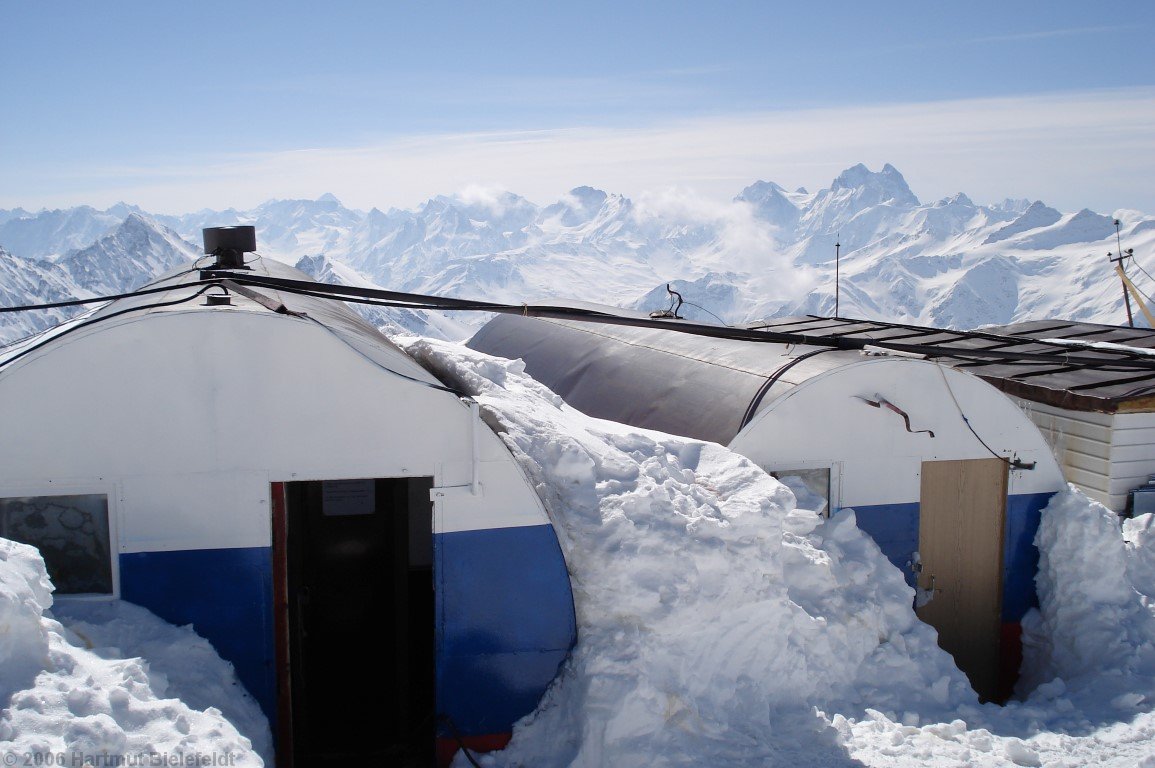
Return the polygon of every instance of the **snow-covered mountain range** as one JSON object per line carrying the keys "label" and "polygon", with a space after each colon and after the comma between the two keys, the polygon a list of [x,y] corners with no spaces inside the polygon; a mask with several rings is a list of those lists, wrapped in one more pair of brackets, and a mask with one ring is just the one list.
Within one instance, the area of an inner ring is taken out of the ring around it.
{"label": "snow-covered mountain range", "polygon": [[[156,275],[188,263],[201,252],[175,232],[140,213],[121,205],[104,212],[83,208],[7,217],[14,212],[0,212],[0,227],[5,233],[0,239],[0,306],[14,306],[110,295],[133,290]],[[43,330],[82,310],[74,308],[0,314],[0,342]],[[11,251],[2,243],[6,241],[15,243]],[[94,238],[82,247],[75,247],[89,237]]]}
{"label": "snow-covered mountain range", "polygon": [[[471,188],[452,196],[438,196],[411,210],[351,210],[329,194],[314,200],[274,200],[248,211],[202,211],[177,217],[152,215],[123,203],[102,212],[89,207],[31,213],[21,209],[0,212],[0,302],[9,305],[129,290],[159,272],[197,257],[202,227],[254,223],[261,255],[292,263],[321,280],[386,287],[397,290],[520,303],[560,297],[652,310],[668,307],[667,282],[686,297],[685,316],[710,321],[712,314],[729,323],[794,314],[833,314],[836,242],[841,255],[839,315],[959,328],[1051,317],[1122,324],[1125,320],[1121,287],[1106,254],[1118,251],[1116,218],[1123,249],[1134,248],[1133,280],[1148,294],[1155,294],[1155,282],[1139,268],[1155,269],[1155,218],[1135,211],[1061,213],[1040,201],[1014,200],[979,206],[962,193],[931,203],[920,202],[897,169],[887,164],[878,173],[856,164],[819,192],[791,191],[766,180],[749,185],[727,205],[704,201],[686,193],[647,194],[635,200],[583,186],[542,207],[510,192]],[[368,314],[375,321],[442,337],[464,337],[479,317],[434,318],[377,310]],[[0,338],[11,338],[59,320],[63,312],[0,315]]]}

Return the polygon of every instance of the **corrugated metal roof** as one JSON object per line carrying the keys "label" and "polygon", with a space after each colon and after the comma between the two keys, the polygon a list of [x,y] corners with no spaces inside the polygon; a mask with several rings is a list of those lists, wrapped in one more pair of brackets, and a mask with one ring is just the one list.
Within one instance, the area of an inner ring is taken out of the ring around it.
{"label": "corrugated metal roof", "polygon": [[[1071,410],[1109,412],[1122,411],[1155,411],[1155,359],[1144,350],[1155,350],[1155,330],[1058,320],[1033,321],[972,331],[952,331],[907,325],[809,316],[802,318],[788,318],[752,324],[749,328],[780,332],[833,335],[852,338],[893,341],[928,346],[927,356],[939,357],[986,380],[1009,394]],[[1054,361],[978,360],[966,357],[967,350],[1001,350],[1011,353],[1047,353]],[[1151,359],[1151,369],[1122,370],[1112,367],[1112,362]],[[1064,348],[1078,353],[1081,359],[1094,358],[1096,363],[1064,361]]]}

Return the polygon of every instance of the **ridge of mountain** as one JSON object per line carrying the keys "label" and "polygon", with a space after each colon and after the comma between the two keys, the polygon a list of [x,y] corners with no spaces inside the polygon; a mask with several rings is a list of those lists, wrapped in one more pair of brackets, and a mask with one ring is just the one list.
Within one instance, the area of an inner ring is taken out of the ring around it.
{"label": "ridge of mountain", "polygon": [[[158,275],[189,263],[199,255],[199,251],[175,232],[143,214],[130,209],[123,221],[86,247],[73,250],[54,260],[31,257],[17,257],[0,246],[0,301],[5,306],[17,306],[117,294],[131,291]],[[0,343],[43,330],[83,311],[84,307],[72,307],[0,314]],[[88,227],[96,218],[91,209],[83,212],[81,226]],[[69,238],[59,230],[54,230],[58,243]]]}
{"label": "ridge of mountain", "polygon": [[[1039,201],[1011,200],[981,206],[962,193],[922,204],[899,171],[888,163],[875,173],[859,163],[838,175],[828,188],[811,193],[764,180],[748,185],[728,204],[707,203],[681,193],[644,195],[636,199],[581,185],[543,207],[509,191],[474,188],[432,198],[410,210],[350,210],[329,192],[315,200],[271,200],[251,210],[201,211],[180,216],[150,216],[124,203],[102,212],[87,206],[55,211],[0,211],[0,300],[27,303],[78,291],[98,292],[143,281],[180,259],[195,258],[201,227],[255,224],[260,254],[299,266],[323,280],[359,280],[397,290],[518,303],[560,297],[650,310],[668,306],[665,284],[672,283],[691,302],[731,324],[791,314],[833,314],[836,242],[841,280],[839,315],[962,328],[1045,316],[1119,324],[1124,316],[1122,293],[1105,254],[1117,250],[1115,217],[1123,243],[1142,261],[1155,245],[1155,218],[1129,210],[1107,216],[1087,210],[1064,214]],[[378,312],[372,321],[432,335],[467,334],[480,318],[449,322]],[[10,322],[2,331],[9,338],[36,325]],[[1155,295],[1155,282],[1136,272],[1141,291]]]}

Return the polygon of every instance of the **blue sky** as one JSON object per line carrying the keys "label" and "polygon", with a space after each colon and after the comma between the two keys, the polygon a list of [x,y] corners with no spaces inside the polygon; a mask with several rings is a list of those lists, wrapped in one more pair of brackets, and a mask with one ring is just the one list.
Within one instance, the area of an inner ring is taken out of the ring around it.
{"label": "blue sky", "polygon": [[86,2],[0,3],[0,84],[5,116],[0,123],[0,207],[108,204],[123,199],[159,213],[253,205],[268,198],[315,197],[329,190],[351,206],[412,207],[431,195],[475,185],[501,186],[545,203],[575,185],[589,184],[628,194],[674,187],[725,200],[758,178],[817,189],[853,162],[896,164],[924,201],[964,190],[982,203],[1006,196],[1040,198],[1063,209],[1155,208],[1155,3],[1020,2],[652,3],[382,3],[164,3],[124,0],[110,5]]}

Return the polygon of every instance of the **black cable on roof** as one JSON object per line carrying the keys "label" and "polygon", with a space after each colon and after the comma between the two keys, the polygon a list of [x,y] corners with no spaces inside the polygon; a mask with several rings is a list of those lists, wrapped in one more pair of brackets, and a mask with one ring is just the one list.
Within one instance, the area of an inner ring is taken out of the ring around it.
{"label": "black cable on roof", "polygon": [[762,384],[748,405],[742,417],[739,428],[739,432],[747,426],[757,413],[758,408],[768,392],[779,379],[791,368],[805,360],[820,354],[835,350],[827,348],[813,350],[794,358],[773,372]]}
{"label": "black cable on roof", "polygon": [[310,320],[331,334],[361,357],[376,367],[398,378],[432,389],[449,393],[454,395],[461,399],[472,399],[470,393],[442,384],[437,384],[421,380],[393,369],[373,358],[358,348],[347,339],[343,337],[331,328],[315,318],[306,315],[305,319]]}
{"label": "black cable on roof", "polygon": [[[221,270],[202,274],[205,282],[216,286],[226,280],[234,284],[265,288],[312,297],[386,307],[446,311],[478,311],[668,330],[706,337],[755,342],[813,346],[858,351],[868,346],[929,357],[946,357],[976,365],[993,362],[1009,365],[1021,365],[1057,362],[1111,371],[1155,370],[1155,358],[1121,350],[1087,350],[1072,355],[1070,347],[1051,344],[1044,340],[1017,338],[979,331],[969,332],[933,330],[895,323],[875,323],[882,328],[910,329],[912,334],[902,338],[916,338],[921,335],[945,335],[959,340],[979,339],[997,342],[996,347],[954,349],[946,344],[905,342],[847,334],[833,335],[772,331],[768,325],[757,328],[736,328],[669,319],[632,317],[596,310],[550,305],[517,305],[453,298],[272,277]],[[0,313],[81,305],[142,296],[174,290],[178,286],[156,286],[118,295],[18,307],[0,308]],[[1015,352],[1013,348],[1031,345],[1050,347],[1055,351]],[[835,318],[834,326],[860,322]]]}
{"label": "black cable on roof", "polygon": [[[365,304],[385,302],[381,305],[448,311],[479,311],[669,330],[698,336],[758,342],[815,346],[858,351],[868,346],[932,357],[948,357],[968,361],[1021,363],[1027,361],[1083,365],[1104,370],[1155,370],[1155,358],[1139,355],[1122,350],[1086,350],[1081,354],[1072,354],[1070,347],[1051,344],[1041,340],[1020,339],[983,332],[935,331],[961,339],[976,338],[999,342],[998,346],[1036,346],[1053,348],[1054,352],[1015,352],[1011,349],[983,348],[954,349],[936,344],[901,343],[884,339],[779,332],[761,329],[732,328],[679,320],[625,316],[591,309],[561,307],[554,305],[517,305],[432,296],[353,286],[346,286],[236,273],[230,273],[229,278],[241,284],[268,288],[320,298],[330,298]],[[889,327],[906,328],[926,334],[928,330],[895,324],[881,324]]]}
{"label": "black cable on roof", "polygon": [[[0,369],[16,361],[58,339],[89,326],[95,325],[132,312],[143,311],[182,304],[197,298],[218,285],[214,284],[205,285],[190,295],[173,300],[144,305],[128,307],[111,313],[94,317],[87,320],[74,323],[57,334],[51,335],[24,349],[8,358],[0,360]],[[171,286],[164,290],[172,290]]]}
{"label": "black cable on roof", "polygon": [[[55,340],[75,331],[133,312],[173,306],[191,301],[215,287],[223,287],[227,293],[230,289],[255,300],[270,311],[291,313],[285,308],[259,299],[263,298],[223,277],[217,277],[207,282],[190,295],[173,300],[131,307],[76,323],[57,334],[52,335],[8,358],[0,361],[0,369],[31,353]],[[373,359],[341,337],[319,320],[306,316],[305,319],[310,320],[336,336],[358,354],[375,366],[395,376],[431,389],[447,392],[461,398],[468,398],[469,394],[454,388],[421,380],[395,370]],[[173,285],[160,289],[155,289],[140,291],[130,295],[136,296],[163,291],[173,291]]]}
{"label": "black cable on roof", "polygon": [[[178,286],[168,285],[148,288],[141,288],[130,292],[83,299],[75,299],[39,304],[10,307],[0,307],[0,313],[7,313],[40,310],[87,305],[143,296],[175,290]],[[190,273],[197,270],[189,269],[170,276],[165,280],[170,280]]]}

